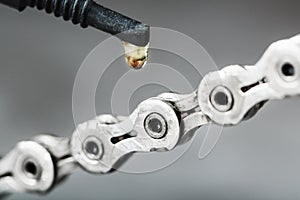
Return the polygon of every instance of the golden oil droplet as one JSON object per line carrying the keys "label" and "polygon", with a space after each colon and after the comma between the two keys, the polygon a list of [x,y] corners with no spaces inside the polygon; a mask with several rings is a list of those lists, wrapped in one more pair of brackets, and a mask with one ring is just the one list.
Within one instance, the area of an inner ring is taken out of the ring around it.
{"label": "golden oil droplet", "polygon": [[136,69],[141,69],[146,63],[148,59],[148,52],[149,44],[145,45],[147,46],[140,47],[142,46],[137,46],[127,42],[122,41],[125,53],[125,59],[127,63],[131,68]]}

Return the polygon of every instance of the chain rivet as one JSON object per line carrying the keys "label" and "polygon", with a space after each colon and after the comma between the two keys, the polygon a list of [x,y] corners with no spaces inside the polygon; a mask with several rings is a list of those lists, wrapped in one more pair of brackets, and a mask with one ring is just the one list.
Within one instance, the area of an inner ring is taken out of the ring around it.
{"label": "chain rivet", "polygon": [[217,110],[221,112],[225,112],[230,111],[233,105],[233,98],[232,94],[229,89],[228,89],[224,86],[217,86],[217,87],[213,89],[210,95],[210,101],[213,107]]}
{"label": "chain rivet", "polygon": [[35,180],[39,179],[39,178],[41,174],[41,168],[37,162],[35,160],[31,159],[26,159],[23,163],[23,172],[28,178],[33,179],[37,179]]}
{"label": "chain rivet", "polygon": [[102,156],[104,152],[103,151],[103,145],[101,141],[96,137],[94,136],[90,136],[84,141],[83,146],[83,150],[85,154],[87,157],[88,158],[92,160],[97,160],[101,159],[101,155]]}
{"label": "chain rivet", "polygon": [[163,116],[157,113],[150,113],[146,118],[144,123],[145,129],[149,136],[150,136],[155,139],[160,139],[164,137],[167,131],[167,124]]}

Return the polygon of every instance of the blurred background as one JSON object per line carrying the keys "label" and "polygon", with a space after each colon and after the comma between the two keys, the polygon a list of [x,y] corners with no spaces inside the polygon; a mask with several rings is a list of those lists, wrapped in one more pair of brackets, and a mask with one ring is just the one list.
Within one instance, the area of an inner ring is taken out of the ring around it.
{"label": "blurred background", "polygon": [[[254,118],[235,127],[225,128],[218,144],[211,154],[202,161],[197,158],[205,129],[200,129],[191,146],[180,159],[170,166],[162,170],[145,174],[129,174],[120,172],[108,175],[92,175],[82,172],[72,175],[67,181],[45,196],[25,194],[13,195],[10,199],[43,199],[47,200],[62,199],[143,199],[147,200],[158,199],[170,199],[241,200],[263,200],[300,199],[300,161],[299,157],[300,147],[299,121],[300,117],[299,99],[269,102]],[[0,4],[0,128],[1,132],[0,143],[0,154],[6,154],[18,141],[30,138],[39,133],[51,132],[61,136],[70,136],[75,127],[72,112],[72,90],[77,71],[88,53],[99,43],[110,36],[90,28],[84,30],[72,24],[29,8],[21,14]],[[278,1],[267,0],[263,1],[254,0],[250,1],[195,1],[189,0],[176,2],[169,0],[151,1],[139,0],[98,0],[97,2],[153,26],[174,29],[191,37],[200,43],[208,52],[219,68],[231,64],[254,64],[259,58],[269,44],[277,40],[290,37],[299,33],[300,1],[296,0]],[[142,100],[165,91],[166,87],[146,86],[137,91],[130,103],[130,111]],[[96,107],[99,114],[109,112],[111,86],[107,82],[106,93],[96,93]],[[147,165],[147,154],[136,156],[126,164],[128,169],[132,165]],[[129,70],[125,62],[122,60],[111,65],[115,72],[121,74]],[[184,65],[174,59],[169,65],[184,72]],[[193,76],[191,72],[190,80],[193,87],[197,88],[201,77]],[[172,56],[153,52],[152,57],[162,60]],[[216,70],[210,66],[203,66],[203,72]],[[158,160],[161,154],[156,154]]]}

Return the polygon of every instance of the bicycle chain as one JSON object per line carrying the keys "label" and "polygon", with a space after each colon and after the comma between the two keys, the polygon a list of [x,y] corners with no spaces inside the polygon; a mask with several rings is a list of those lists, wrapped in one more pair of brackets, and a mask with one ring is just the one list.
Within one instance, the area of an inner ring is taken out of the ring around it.
{"label": "bicycle chain", "polygon": [[187,95],[167,93],[146,100],[140,104],[129,117],[114,117],[110,115],[101,115],[92,120],[79,124],[71,138],[64,138],[51,135],[42,135],[35,137],[28,141],[19,142],[13,150],[0,160],[0,189],[1,193],[28,192],[43,193],[47,192],[55,186],[63,179],[71,174],[79,167],[90,173],[109,173],[127,160],[128,155],[137,152],[170,151],[178,145],[188,142],[193,136],[196,130],[206,124],[215,123],[221,125],[235,125],[254,116],[257,112],[268,100],[281,99],[287,97],[300,95],[300,34],[290,39],[275,42],[268,48],[256,65],[243,67],[236,65],[226,67],[218,71],[209,73],[203,78],[197,91]]}

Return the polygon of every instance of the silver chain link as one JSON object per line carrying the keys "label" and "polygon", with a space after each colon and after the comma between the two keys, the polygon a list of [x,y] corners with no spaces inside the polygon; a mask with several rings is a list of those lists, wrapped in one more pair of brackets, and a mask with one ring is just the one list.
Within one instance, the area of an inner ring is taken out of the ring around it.
{"label": "silver chain link", "polygon": [[127,160],[126,156],[136,152],[169,151],[179,145],[187,142],[191,139],[198,128],[206,124],[215,123],[221,125],[235,125],[254,116],[257,112],[268,100],[281,99],[288,97],[300,95],[300,35],[289,39],[275,42],[268,48],[256,65],[243,67],[236,65],[226,67],[221,70],[207,74],[201,82],[197,91],[187,95],[167,93],[146,100],[140,104],[129,117],[114,117],[110,115],[102,115],[91,120],[78,125],[71,138],[62,138],[51,135],[42,135],[35,137],[28,141],[19,142],[13,150],[0,160],[0,198],[2,193],[27,192],[46,193],[63,179],[79,168],[91,173],[108,173]]}

